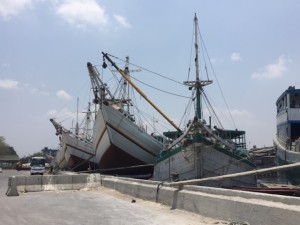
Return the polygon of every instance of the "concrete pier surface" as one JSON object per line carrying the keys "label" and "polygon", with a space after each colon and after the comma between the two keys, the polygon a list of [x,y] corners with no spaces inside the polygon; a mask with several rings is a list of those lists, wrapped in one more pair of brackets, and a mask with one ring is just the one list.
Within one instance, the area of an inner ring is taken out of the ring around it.
{"label": "concrete pier surface", "polygon": [[147,201],[120,193],[114,189],[103,187],[91,190],[70,190],[66,191],[62,190],[30,192],[19,192],[19,196],[7,197],[5,194],[7,190],[8,181],[9,177],[14,176],[23,175],[30,176],[28,171],[3,170],[0,176],[0,225],[11,225],[20,224],[24,225],[28,224],[32,225],[36,224],[40,225],[55,224],[80,224],[84,225],[95,224],[103,224],[107,225],[112,224],[123,224],[121,225],[132,224],[140,225],[149,224],[161,224],[165,225],[172,224],[196,224],[230,224],[230,221],[210,218],[193,213],[177,209],[173,209],[158,203]]}

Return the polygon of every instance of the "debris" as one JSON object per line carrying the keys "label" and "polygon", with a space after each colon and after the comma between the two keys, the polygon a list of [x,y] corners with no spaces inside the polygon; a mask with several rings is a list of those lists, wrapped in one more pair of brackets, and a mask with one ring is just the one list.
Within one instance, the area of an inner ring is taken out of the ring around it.
{"label": "debris", "polygon": [[244,221],[234,221],[230,223],[228,224],[230,225],[250,225],[248,222]]}

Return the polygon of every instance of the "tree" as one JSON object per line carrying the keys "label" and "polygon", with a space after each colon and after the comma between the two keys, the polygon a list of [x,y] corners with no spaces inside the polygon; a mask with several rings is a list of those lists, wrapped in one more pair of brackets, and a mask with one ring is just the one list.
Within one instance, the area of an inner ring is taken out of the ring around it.
{"label": "tree", "polygon": [[9,146],[5,141],[5,138],[2,136],[0,136],[0,155],[17,155],[17,154],[13,147]]}
{"label": "tree", "polygon": [[6,141],[5,143],[5,138],[2,136],[0,136],[0,148],[5,147],[3,146],[7,146]]}

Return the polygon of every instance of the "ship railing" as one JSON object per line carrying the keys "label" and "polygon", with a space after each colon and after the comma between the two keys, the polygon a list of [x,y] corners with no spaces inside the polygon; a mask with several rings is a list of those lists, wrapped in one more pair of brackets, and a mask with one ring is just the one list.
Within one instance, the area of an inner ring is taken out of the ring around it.
{"label": "ship railing", "polygon": [[235,150],[236,148],[236,147],[233,143],[229,142],[228,141],[223,139],[219,136],[213,133],[211,129],[203,123],[199,122],[201,123],[198,123],[201,129],[205,130],[206,133],[210,135],[210,136],[216,140],[216,142],[220,143],[225,146],[224,147],[224,148],[232,150]]}
{"label": "ship railing", "polygon": [[286,146],[286,142],[281,139],[277,136],[276,137],[276,138],[280,145],[285,146]]}
{"label": "ship railing", "polygon": [[295,142],[295,150],[296,152],[300,152],[300,136]]}
{"label": "ship railing", "polygon": [[288,150],[292,151],[296,151],[296,147],[294,146],[296,146],[295,142],[293,142],[289,139],[285,141],[281,139],[277,136],[276,138],[280,145],[281,145],[287,149]]}

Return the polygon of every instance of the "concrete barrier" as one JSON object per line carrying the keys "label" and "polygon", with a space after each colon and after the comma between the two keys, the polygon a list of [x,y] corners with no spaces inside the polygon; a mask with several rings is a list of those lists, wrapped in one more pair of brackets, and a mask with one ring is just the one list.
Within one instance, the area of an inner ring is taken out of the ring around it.
{"label": "concrete barrier", "polygon": [[9,176],[8,185],[8,189],[6,193],[7,196],[17,196],[19,195],[17,190],[17,186],[16,177],[14,176],[10,177]]}
{"label": "concrete barrier", "polygon": [[102,184],[104,187],[111,188],[134,197],[157,202],[168,206],[172,209],[181,209],[200,214],[208,217],[222,219],[230,219],[234,221],[245,221],[251,224],[260,225],[270,224],[275,225],[289,224],[294,225],[299,224],[298,218],[300,215],[300,199],[295,197],[282,196],[240,191],[189,185],[179,188],[171,187],[167,184],[156,182],[140,182],[136,180],[122,178],[102,177]]}
{"label": "concrete barrier", "polygon": [[44,175],[24,176],[20,176],[10,177],[9,180],[8,189],[7,193],[10,194],[6,196],[17,196],[19,192],[33,192],[42,191],[65,190],[76,190],[96,188],[101,186],[100,179],[100,174],[70,174],[66,175]]}
{"label": "concrete barrier", "polygon": [[188,185],[181,188],[171,187],[166,183],[159,182],[116,177],[105,176],[98,174],[71,174],[73,175],[35,176],[23,176],[11,177],[8,190],[12,190],[8,196],[14,196],[18,190],[27,192],[32,191],[61,190],[87,190],[95,188],[104,187],[109,188],[134,197],[163,204],[168,206],[172,209],[181,209],[200,214],[209,217],[219,219],[230,219],[234,221],[246,221],[251,224],[260,225],[273,224],[271,225],[282,224],[288,225],[291,224],[299,224],[298,219],[300,215],[300,198],[264,194],[215,188]]}

